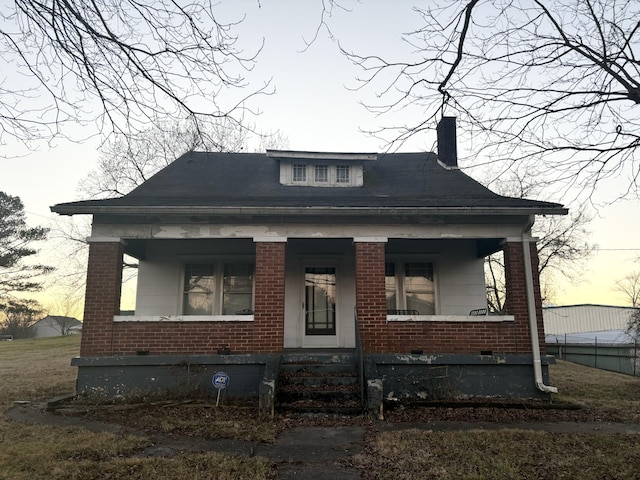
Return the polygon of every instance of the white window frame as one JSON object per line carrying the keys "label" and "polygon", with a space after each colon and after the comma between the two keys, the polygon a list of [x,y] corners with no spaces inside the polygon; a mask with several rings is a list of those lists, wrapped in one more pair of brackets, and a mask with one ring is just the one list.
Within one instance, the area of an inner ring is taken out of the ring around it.
{"label": "white window frame", "polygon": [[226,264],[249,264],[253,266],[252,274],[251,307],[251,316],[255,307],[255,258],[246,256],[238,257],[206,257],[182,259],[180,273],[180,282],[179,315],[187,318],[192,317],[199,317],[199,315],[189,315],[184,313],[185,282],[186,266],[192,264],[212,264],[213,268],[215,285],[212,311],[211,315],[205,315],[201,317],[209,316],[216,317],[231,317],[245,314],[223,314],[224,300],[224,268]]}
{"label": "white window frame", "polygon": [[[363,185],[364,167],[360,164],[356,164],[336,163],[328,161],[318,161],[311,160],[304,162],[281,162],[280,181],[281,185],[298,186],[323,187],[336,187],[340,188],[349,187],[359,187]],[[320,170],[326,171],[326,179],[317,176]],[[345,169],[345,173],[339,178],[338,169]]]}
{"label": "white window frame", "polygon": [[[314,164],[314,183],[320,183],[325,184],[329,183],[329,166],[325,164]],[[322,174],[324,175],[319,175],[319,173]]]}
{"label": "white window frame", "polygon": [[[308,164],[304,163],[293,163],[291,169],[292,167],[292,179],[293,183],[298,184],[304,184],[308,183]],[[297,178],[297,173],[301,174],[301,178]]]}
{"label": "white window frame", "polygon": [[193,292],[187,291],[186,278],[188,267],[193,266],[204,266],[211,267],[211,275],[213,278],[213,284],[212,293],[210,294],[211,312],[200,314],[201,315],[212,315],[215,313],[216,303],[216,299],[219,289],[219,283],[217,280],[217,270],[215,262],[187,262],[182,265],[181,301],[180,299],[181,307],[181,315],[198,315],[196,314],[187,314],[185,310],[188,303],[184,301],[186,296]]}
{"label": "white window frame", "polygon": [[[351,184],[351,166],[343,164],[338,164],[335,166],[336,184]],[[340,172],[346,172],[346,176],[340,175]]]}
{"label": "white window frame", "polygon": [[[396,310],[407,310],[407,304],[405,282],[405,263],[418,263],[431,264],[433,275],[433,286],[434,312],[431,314],[420,314],[420,316],[429,316],[438,315],[439,311],[438,279],[437,270],[437,263],[431,258],[403,256],[404,257],[387,257],[385,260],[385,273],[387,263],[393,263],[394,267],[396,282],[395,286],[396,302]],[[386,287],[385,289],[385,300],[386,298]]]}

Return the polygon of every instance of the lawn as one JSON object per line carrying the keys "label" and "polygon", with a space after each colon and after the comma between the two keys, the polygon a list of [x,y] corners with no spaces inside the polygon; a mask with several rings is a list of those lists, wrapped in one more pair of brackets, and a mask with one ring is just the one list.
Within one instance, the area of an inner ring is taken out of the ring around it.
{"label": "lawn", "polygon": [[[479,428],[462,432],[429,430],[428,423],[435,420],[482,421],[514,422],[561,421],[611,421],[640,423],[640,379],[563,362],[551,367],[551,383],[561,391],[551,405],[574,405],[573,409],[549,409],[480,407],[399,409],[387,412],[387,423],[422,421],[422,428],[385,431],[374,421],[368,429],[363,451],[349,459],[349,463],[360,470],[363,479],[535,479],[578,478],[582,480],[619,479],[640,479],[640,435],[557,434],[510,429],[487,431]],[[320,422],[326,424],[370,424],[366,419],[302,419],[280,418],[273,422],[258,422],[255,406],[227,405],[220,409],[207,402],[198,401],[190,403],[161,403],[142,405],[103,405],[91,410],[81,405],[74,407],[94,418],[121,422],[141,432],[135,435],[120,435],[90,432],[82,428],[21,424],[0,419],[0,480],[53,479],[91,480],[96,479],[274,479],[275,467],[267,459],[237,457],[212,453],[184,453],[165,458],[144,458],[141,454],[150,444],[152,435],[242,439],[254,442],[272,442],[283,429]],[[73,391],[76,373],[69,360],[79,352],[79,336],[61,338],[0,342],[0,408],[3,412],[16,401],[34,401]]]}
{"label": "lawn", "polygon": [[40,425],[29,425],[5,421],[4,412],[16,401],[39,400],[70,392],[74,389],[76,369],[70,366],[70,358],[79,354],[79,335],[56,338],[0,342],[0,386],[0,480],[96,480],[100,479],[157,480],[195,479],[202,480],[249,480],[272,479],[274,470],[269,460],[258,458],[241,458],[213,453],[179,455],[169,458],[144,458],[138,455],[151,443],[147,437],[106,433],[93,433],[81,428],[65,428]]}
{"label": "lawn", "polygon": [[[353,464],[362,470],[364,480],[390,480],[502,480],[506,479],[539,480],[571,479],[590,480],[613,479],[623,480],[640,479],[640,435],[634,434],[605,435],[535,432],[514,428],[497,431],[475,430],[460,432],[440,432],[422,428],[388,432],[372,431],[367,436],[364,452],[353,459]],[[559,388],[560,394],[553,397],[553,404],[580,406],[578,410],[566,409],[436,408],[391,412],[387,416],[390,420],[427,422],[435,420],[516,422],[529,421],[584,421],[597,422],[611,422],[640,423],[640,378],[596,369],[561,361],[550,367],[551,384]]]}

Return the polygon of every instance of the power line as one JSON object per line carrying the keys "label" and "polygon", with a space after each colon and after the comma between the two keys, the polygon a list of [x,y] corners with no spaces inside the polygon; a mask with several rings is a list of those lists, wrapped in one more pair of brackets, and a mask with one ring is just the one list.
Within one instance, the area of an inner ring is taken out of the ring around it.
{"label": "power line", "polygon": [[593,249],[600,251],[640,251],[640,248],[604,248],[596,247]]}

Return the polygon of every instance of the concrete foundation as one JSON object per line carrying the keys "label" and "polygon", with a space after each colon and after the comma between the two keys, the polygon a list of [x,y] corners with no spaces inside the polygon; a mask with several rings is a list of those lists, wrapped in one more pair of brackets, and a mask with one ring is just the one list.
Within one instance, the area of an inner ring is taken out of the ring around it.
{"label": "concrete foundation", "polygon": [[223,393],[227,397],[258,397],[260,386],[265,374],[265,365],[273,363],[278,356],[266,354],[249,354],[245,355],[164,355],[105,357],[79,357],[72,359],[71,365],[78,366],[77,393],[98,400],[109,400],[118,399],[130,401],[137,399],[186,397],[191,396],[216,396],[218,392],[212,383],[213,375],[221,371],[229,375],[229,382]]}
{"label": "concrete foundation", "polygon": [[[375,365],[378,378],[382,379],[384,400],[444,400],[475,397],[497,397],[531,399],[548,399],[549,395],[538,390],[535,385],[532,361],[532,355],[400,355],[379,354],[368,356],[369,364]],[[543,380],[548,384],[548,365],[555,361],[554,357],[542,357]]]}
{"label": "concrete foundation", "polygon": [[[72,366],[78,366],[77,393],[98,401],[118,400],[131,401],[142,399],[216,396],[218,392],[212,382],[213,374],[223,371],[229,376],[229,383],[223,394],[228,397],[258,398],[262,418],[273,417],[280,360],[280,354],[248,354],[244,355],[150,355],[111,357],[80,357],[72,359]],[[449,400],[474,397],[496,397],[530,399],[548,399],[550,395],[536,390],[531,355],[419,355],[377,354],[364,356],[364,369],[367,409],[373,416],[382,417],[382,405],[385,400],[406,401]],[[554,357],[542,357],[543,380],[548,384],[548,364],[555,362]]]}

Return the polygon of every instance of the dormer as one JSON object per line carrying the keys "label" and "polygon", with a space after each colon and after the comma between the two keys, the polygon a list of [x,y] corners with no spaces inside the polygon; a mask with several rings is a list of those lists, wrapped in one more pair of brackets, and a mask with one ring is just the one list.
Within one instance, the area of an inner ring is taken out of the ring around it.
{"label": "dormer", "polygon": [[266,156],[278,159],[280,167],[280,184],[288,186],[333,187],[358,187],[363,185],[363,167],[365,161],[372,161],[377,159],[377,153],[346,153],[324,152],[309,152],[274,150],[267,150]]}

